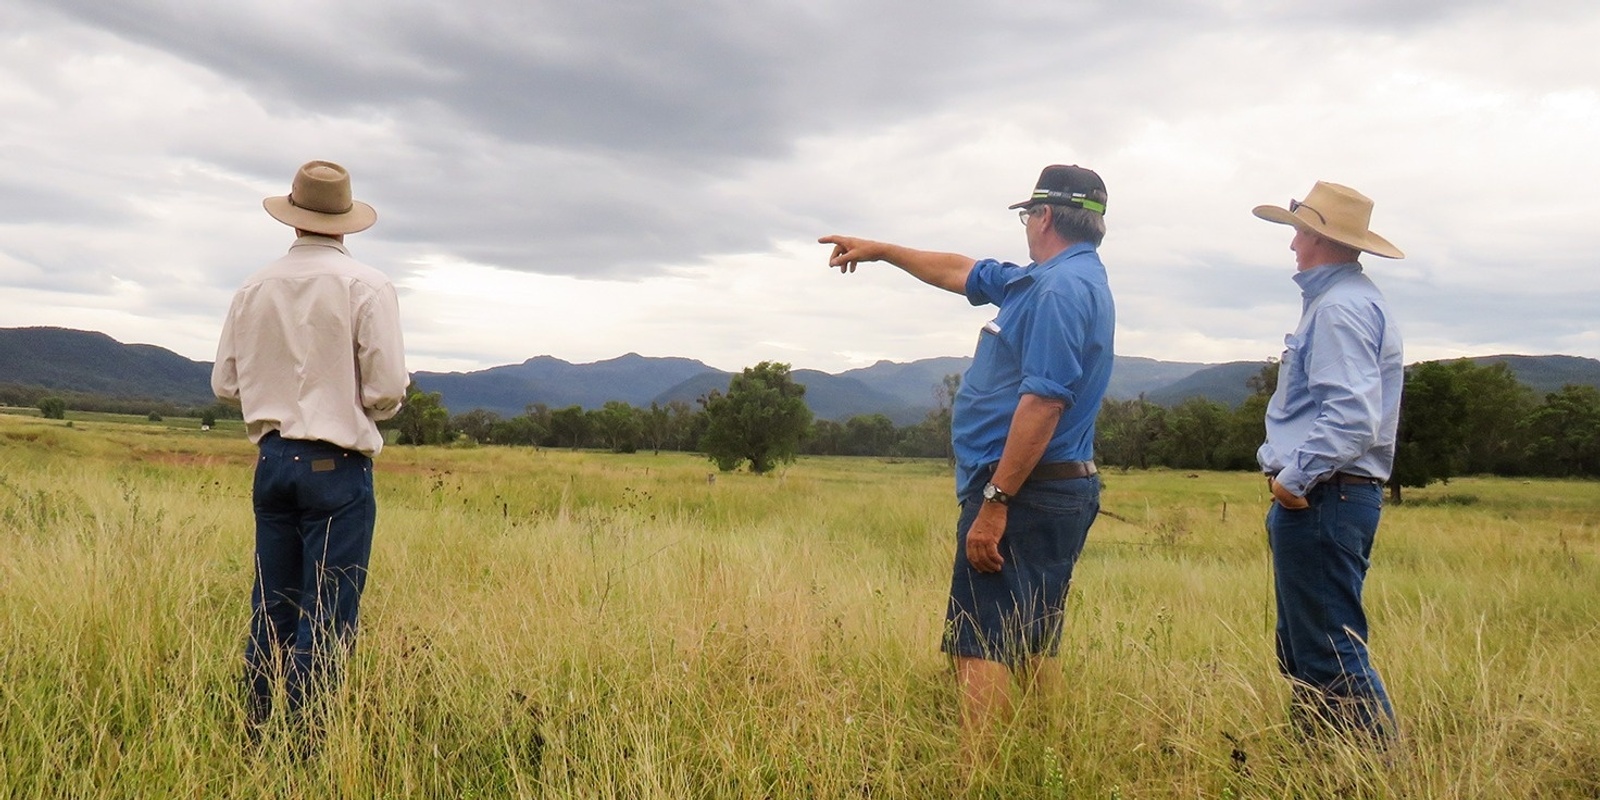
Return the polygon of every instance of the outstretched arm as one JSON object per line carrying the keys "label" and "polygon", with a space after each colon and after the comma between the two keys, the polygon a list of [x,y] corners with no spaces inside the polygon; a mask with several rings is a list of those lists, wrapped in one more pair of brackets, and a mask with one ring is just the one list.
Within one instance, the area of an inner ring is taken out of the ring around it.
{"label": "outstretched arm", "polygon": [[853,272],[858,263],[877,261],[888,262],[926,283],[965,296],[967,278],[976,260],[963,255],[919,250],[898,245],[853,237],[832,235],[819,238],[819,243],[834,245],[828,266],[839,268],[842,273]]}

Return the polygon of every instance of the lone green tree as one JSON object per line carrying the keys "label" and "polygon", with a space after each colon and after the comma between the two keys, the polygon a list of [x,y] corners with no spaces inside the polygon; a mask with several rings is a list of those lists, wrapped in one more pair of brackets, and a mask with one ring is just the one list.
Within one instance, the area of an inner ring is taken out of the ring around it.
{"label": "lone green tree", "polygon": [[762,362],[732,377],[727,394],[713,391],[703,399],[707,426],[699,447],[722,471],[731,471],[747,461],[753,473],[766,473],[780,463],[793,461],[800,441],[811,423],[812,415],[804,401],[805,387],[792,379],[789,364]]}
{"label": "lone green tree", "polygon": [[64,419],[65,407],[65,402],[62,398],[56,397],[45,397],[38,401],[38,408],[43,418],[60,420]]}
{"label": "lone green tree", "polygon": [[453,435],[450,426],[450,415],[448,409],[443,405],[441,393],[421,391],[414,382],[408,386],[406,398],[401,409],[394,417],[380,424],[380,428],[391,428],[398,431],[397,444],[408,445],[430,445],[446,443]]}

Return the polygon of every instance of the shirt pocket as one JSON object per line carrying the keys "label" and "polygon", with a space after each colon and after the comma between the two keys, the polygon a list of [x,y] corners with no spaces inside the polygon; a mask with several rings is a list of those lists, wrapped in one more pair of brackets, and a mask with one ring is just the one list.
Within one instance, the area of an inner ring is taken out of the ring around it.
{"label": "shirt pocket", "polygon": [[1004,389],[1007,382],[1007,375],[1016,376],[1015,357],[1001,335],[1002,329],[997,320],[991,320],[982,327],[973,360],[964,378],[964,387],[977,394],[990,394]]}
{"label": "shirt pocket", "polygon": [[1278,387],[1287,388],[1306,385],[1303,362],[1304,358],[1304,339],[1296,333],[1285,334],[1284,341],[1284,350],[1280,358]]}

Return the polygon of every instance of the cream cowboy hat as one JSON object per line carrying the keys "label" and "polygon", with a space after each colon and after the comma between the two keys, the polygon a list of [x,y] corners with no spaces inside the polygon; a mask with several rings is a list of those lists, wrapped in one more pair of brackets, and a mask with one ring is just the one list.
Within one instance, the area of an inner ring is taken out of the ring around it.
{"label": "cream cowboy hat", "polygon": [[1403,252],[1385,239],[1369,230],[1373,201],[1355,190],[1341,185],[1318,181],[1303,201],[1291,200],[1289,208],[1261,204],[1253,209],[1254,215],[1268,221],[1308,230],[1335,242],[1378,256],[1395,259],[1405,258]]}
{"label": "cream cowboy hat", "polygon": [[275,219],[297,229],[313,233],[336,235],[354,233],[368,229],[376,220],[376,212],[370,205],[352,199],[349,173],[340,165],[325,161],[311,161],[300,167],[293,181],[290,195],[263,199],[263,207]]}

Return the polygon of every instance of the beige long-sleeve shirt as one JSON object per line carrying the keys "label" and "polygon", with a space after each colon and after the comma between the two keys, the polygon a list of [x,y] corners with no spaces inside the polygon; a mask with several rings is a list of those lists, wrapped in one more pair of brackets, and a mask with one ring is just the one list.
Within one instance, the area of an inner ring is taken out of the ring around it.
{"label": "beige long-sleeve shirt", "polygon": [[375,423],[397,414],[408,386],[396,291],[386,275],[353,259],[340,241],[329,237],[308,235],[298,238],[287,254],[249,278],[234,297],[223,330],[212,375],[212,388],[219,399],[240,404],[252,443],[274,429],[287,439],[321,440],[373,456],[384,443]]}

